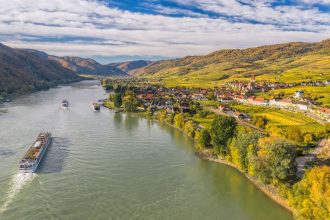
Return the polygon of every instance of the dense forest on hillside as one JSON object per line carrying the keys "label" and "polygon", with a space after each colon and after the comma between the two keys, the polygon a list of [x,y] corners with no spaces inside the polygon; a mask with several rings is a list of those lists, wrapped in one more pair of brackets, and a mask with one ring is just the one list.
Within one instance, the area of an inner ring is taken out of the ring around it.
{"label": "dense forest on hillside", "polygon": [[27,91],[31,91],[45,89],[60,83],[64,83],[76,81],[81,78],[74,72],[64,68],[56,62],[48,59],[45,53],[30,50],[18,49],[14,49],[1,44],[0,45],[0,96],[4,97],[8,94],[13,93],[22,93]]}

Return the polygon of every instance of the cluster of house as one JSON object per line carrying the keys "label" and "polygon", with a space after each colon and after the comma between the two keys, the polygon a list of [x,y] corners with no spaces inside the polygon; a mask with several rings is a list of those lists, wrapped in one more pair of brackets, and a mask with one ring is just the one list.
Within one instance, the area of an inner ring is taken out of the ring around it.
{"label": "cluster of house", "polygon": [[[281,83],[256,83],[254,75],[253,74],[250,82],[231,82],[221,87],[217,87],[213,89],[184,88],[180,87],[170,88],[164,87],[158,84],[150,84],[145,79],[133,78],[120,79],[121,82],[130,83],[130,86],[136,95],[136,97],[143,105],[139,107],[142,111],[148,108],[152,110],[157,110],[164,109],[168,112],[189,112],[191,100],[196,102],[209,100],[211,96],[223,104],[219,108],[224,111],[229,110],[229,106],[227,104],[234,101],[246,104],[275,107],[294,111],[298,110],[301,111],[308,112],[324,119],[330,122],[330,108],[321,107],[317,107],[310,98],[305,97],[304,91],[300,90],[296,91],[293,97],[278,98],[269,100],[261,97],[249,96],[248,91],[266,91],[271,89],[286,88],[293,86],[306,85],[315,85],[313,86],[323,85],[330,82],[328,81],[323,82],[293,83],[289,84]],[[250,117],[244,113],[232,112],[233,116],[239,118],[247,119]],[[136,80],[140,80],[138,84]]]}
{"label": "cluster of house", "polygon": [[[234,101],[246,104],[261,106],[267,106],[279,108],[289,110],[295,111],[297,110],[311,113],[317,115],[325,120],[330,122],[330,108],[323,107],[319,107],[315,106],[309,98],[304,98],[304,92],[301,90],[297,90],[293,98],[288,97],[276,99],[271,99],[271,100],[260,97],[250,96],[251,97],[246,97],[242,95],[236,94],[231,94],[225,93],[218,96],[218,100],[223,103],[229,103]],[[227,109],[223,105],[219,110]]]}
{"label": "cluster of house", "polygon": [[234,90],[239,91],[242,93],[245,93],[250,91],[259,92],[265,92],[276,89],[283,89],[296,87],[301,86],[321,86],[330,85],[330,80],[320,81],[302,82],[296,83],[292,83],[272,82],[256,82],[255,77],[252,73],[252,75],[251,79],[249,82],[243,81],[239,81],[227,82],[225,85],[226,88],[230,88]]}
{"label": "cluster of house", "polygon": [[138,86],[133,88],[135,94],[137,94],[136,97],[143,105],[138,108],[141,110],[145,110],[149,107],[151,111],[164,109],[168,112],[176,113],[181,112],[190,112],[190,102],[193,100],[207,100],[207,95],[209,91],[201,89],[195,89],[199,91],[193,94],[190,89],[180,88],[168,88],[160,86],[152,85],[154,86],[148,85],[150,86]]}

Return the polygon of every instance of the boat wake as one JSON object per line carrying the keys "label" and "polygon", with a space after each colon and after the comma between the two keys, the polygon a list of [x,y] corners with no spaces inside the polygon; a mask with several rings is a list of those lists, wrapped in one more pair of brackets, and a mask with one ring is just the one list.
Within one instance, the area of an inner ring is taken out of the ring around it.
{"label": "boat wake", "polygon": [[5,199],[3,204],[0,207],[0,214],[6,211],[8,207],[8,206],[23,188],[35,178],[36,174],[34,173],[18,173],[13,176],[11,181],[10,184],[10,188]]}

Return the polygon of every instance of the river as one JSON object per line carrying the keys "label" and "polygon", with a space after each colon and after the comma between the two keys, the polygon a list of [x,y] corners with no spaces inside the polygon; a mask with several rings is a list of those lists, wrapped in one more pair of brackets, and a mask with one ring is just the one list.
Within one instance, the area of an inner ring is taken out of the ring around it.
{"label": "river", "polygon": [[[56,219],[70,220],[115,219],[186,219],[261,220],[280,220],[293,219],[289,212],[272,201],[236,170],[224,165],[202,160],[195,156],[193,142],[181,132],[173,128],[134,115],[114,113],[103,107],[99,113],[92,110],[91,102],[106,97],[103,90],[96,81],[85,81],[19,97],[11,103],[1,105],[0,109],[6,109],[7,113],[0,113],[0,220],[31,219],[35,220]],[[17,174],[18,162],[41,131],[51,131],[54,137],[52,145],[48,149],[36,174],[30,175]],[[65,98],[71,103],[68,110],[59,109],[60,101]]]}

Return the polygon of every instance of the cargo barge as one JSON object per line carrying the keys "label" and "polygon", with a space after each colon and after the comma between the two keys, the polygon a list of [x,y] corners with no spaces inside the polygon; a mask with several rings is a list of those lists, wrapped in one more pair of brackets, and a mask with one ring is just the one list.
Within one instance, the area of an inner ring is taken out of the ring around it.
{"label": "cargo barge", "polygon": [[52,140],[52,138],[51,133],[47,132],[43,132],[38,135],[38,136],[36,140],[32,145],[19,163],[19,171],[22,173],[34,173],[36,170],[46,151]]}

